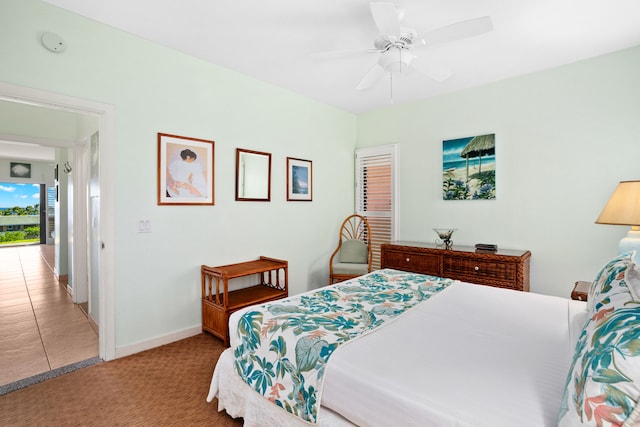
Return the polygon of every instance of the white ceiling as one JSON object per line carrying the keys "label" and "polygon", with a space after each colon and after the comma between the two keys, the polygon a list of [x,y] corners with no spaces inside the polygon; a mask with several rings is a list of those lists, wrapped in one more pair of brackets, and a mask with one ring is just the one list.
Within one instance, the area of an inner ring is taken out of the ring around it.
{"label": "white ceiling", "polygon": [[[348,111],[358,113],[389,106],[391,99],[391,84],[388,76],[366,92],[354,90],[362,77],[376,62],[376,53],[366,53],[378,35],[367,0],[323,0],[319,1],[287,0],[44,0],[50,3],[147,39]],[[452,23],[488,15],[493,21],[493,32],[466,39],[422,48],[415,52],[421,61],[440,63],[452,71],[453,76],[443,83],[436,83],[418,72],[407,72],[393,77],[393,103],[400,104],[515,76],[550,68],[640,44],[640,0],[394,0],[395,5],[405,10],[404,26],[416,29],[420,34]],[[350,55],[320,55],[335,50],[354,50]],[[73,40],[66,40],[71,47]]]}
{"label": "white ceiling", "polygon": [[55,160],[55,148],[72,148],[83,141],[81,140],[98,129],[98,117],[76,113],[60,109],[30,104],[13,100],[0,98],[0,159],[26,160],[47,162]]}

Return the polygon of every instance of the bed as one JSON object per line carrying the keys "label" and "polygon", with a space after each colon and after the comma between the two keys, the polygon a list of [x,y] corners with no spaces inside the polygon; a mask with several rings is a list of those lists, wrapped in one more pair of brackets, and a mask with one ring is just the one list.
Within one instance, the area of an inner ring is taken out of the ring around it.
{"label": "bed", "polygon": [[[640,374],[640,317],[630,285],[637,271],[630,257],[615,258],[603,268],[591,287],[588,303],[562,298],[490,287],[387,269],[375,271],[364,276],[289,298],[278,303],[280,314],[287,312],[286,303],[297,304],[319,292],[334,292],[336,286],[349,290],[377,282],[383,285],[413,283],[412,293],[420,295],[417,302],[391,318],[332,349],[325,365],[311,376],[322,379],[307,388],[318,392],[311,418],[302,416],[274,397],[279,378],[271,378],[265,393],[256,392],[256,382],[250,380],[241,358],[248,327],[261,328],[262,341],[279,342],[293,343],[266,331],[277,322],[271,318],[261,327],[246,320],[267,307],[250,307],[233,314],[230,320],[231,347],[223,352],[215,368],[207,401],[218,398],[218,407],[233,417],[243,417],[246,426],[350,426],[532,426],[609,425],[631,425],[640,416],[635,406],[640,394],[636,377]],[[617,330],[602,329],[614,314],[624,309],[632,311]],[[596,347],[600,339],[610,346],[612,333],[627,345],[609,350]],[[615,371],[621,374],[607,382],[599,381],[599,374]],[[332,342],[325,334],[322,341]],[[339,300],[353,300],[342,295]],[[405,304],[409,297],[400,298]]]}

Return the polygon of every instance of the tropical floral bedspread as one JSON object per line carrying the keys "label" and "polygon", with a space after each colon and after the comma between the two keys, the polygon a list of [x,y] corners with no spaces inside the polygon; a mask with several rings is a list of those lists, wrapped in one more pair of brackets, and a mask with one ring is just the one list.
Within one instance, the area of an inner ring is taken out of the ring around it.
{"label": "tropical floral bedspread", "polygon": [[316,424],[326,364],[332,354],[340,345],[367,333],[448,287],[453,281],[448,279],[388,269],[383,269],[355,279],[322,288],[317,291],[257,306],[241,316],[238,327],[238,345],[234,348],[235,366],[241,378],[252,388],[286,411],[310,423]]}

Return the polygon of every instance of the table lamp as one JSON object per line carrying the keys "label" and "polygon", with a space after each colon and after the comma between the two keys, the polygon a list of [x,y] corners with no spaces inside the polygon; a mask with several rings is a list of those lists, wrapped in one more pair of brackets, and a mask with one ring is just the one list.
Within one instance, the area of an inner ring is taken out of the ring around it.
{"label": "table lamp", "polygon": [[621,181],[610,198],[596,221],[599,224],[626,225],[631,226],[631,230],[627,234],[619,243],[618,252],[620,254],[636,250],[635,262],[640,265],[640,180],[634,181]]}

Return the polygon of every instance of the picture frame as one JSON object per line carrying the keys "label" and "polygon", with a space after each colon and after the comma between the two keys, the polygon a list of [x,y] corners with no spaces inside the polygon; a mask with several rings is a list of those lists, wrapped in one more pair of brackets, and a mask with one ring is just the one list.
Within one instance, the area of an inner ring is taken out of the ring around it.
{"label": "picture frame", "polygon": [[214,205],[214,153],[215,141],[163,133],[157,133],[158,153],[157,198],[158,205]]}
{"label": "picture frame", "polygon": [[236,148],[236,180],[235,197],[236,201],[270,201],[271,197],[271,153],[263,152],[252,150]]}
{"label": "picture frame", "polygon": [[287,201],[312,201],[313,187],[312,161],[296,158],[288,157],[286,158],[287,170]]}
{"label": "picture frame", "polygon": [[442,185],[443,191],[443,200],[496,200],[496,164],[495,133],[446,140],[443,141]]}
{"label": "picture frame", "polygon": [[14,162],[10,162],[10,177],[15,178],[31,178],[31,163]]}

